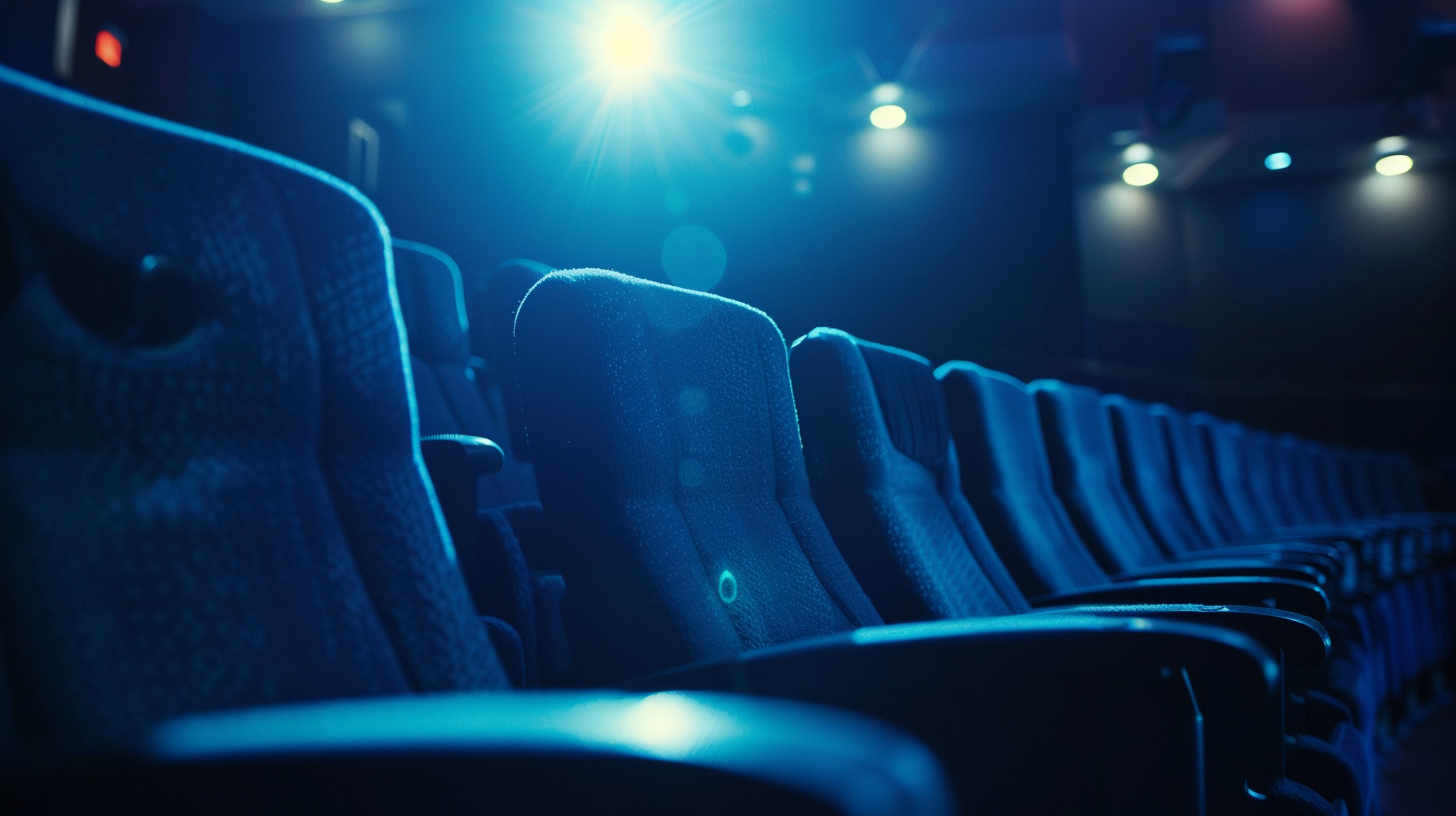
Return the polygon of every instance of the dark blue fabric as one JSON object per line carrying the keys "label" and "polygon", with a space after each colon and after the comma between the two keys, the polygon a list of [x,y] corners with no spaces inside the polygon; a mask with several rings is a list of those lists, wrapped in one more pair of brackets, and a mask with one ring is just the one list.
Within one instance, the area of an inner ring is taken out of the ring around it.
{"label": "dark blue fabric", "polygon": [[1055,489],[1077,530],[1104,569],[1111,574],[1165,562],[1167,557],[1146,527],[1123,486],[1111,424],[1096,390],[1053,380],[1039,380],[1028,385],[1037,406]]}
{"label": "dark blue fabric", "polygon": [[1212,544],[1191,516],[1174,483],[1173,467],[1165,436],[1146,404],[1113,394],[1101,397],[1111,421],[1124,485],[1148,528],[1167,553],[1180,554],[1208,548]]}
{"label": "dark blue fabric", "polygon": [[1192,518],[1198,525],[1207,541],[1217,543],[1241,540],[1244,536],[1216,483],[1208,453],[1202,439],[1185,414],[1167,405],[1155,404],[1149,409],[1149,413],[1161,430],[1169,450],[1176,490],[1183,499]]}
{"label": "dark blue fabric", "polygon": [[1275,526],[1273,520],[1266,517],[1261,504],[1252,498],[1242,436],[1242,426],[1212,416],[1206,413],[1195,413],[1189,418],[1210,454],[1219,489],[1237,524],[1241,538],[1266,532]]}
{"label": "dark blue fabric", "polygon": [[[27,739],[71,749],[124,743],[152,722],[183,713],[288,701],[420,690],[500,687],[506,680],[450,557],[444,526],[421,462],[387,238],[374,208],[342,183],[280,157],[80,97],[0,68],[0,164],[11,185],[3,202],[23,284],[19,299],[0,319],[0,590],[13,651],[5,656],[26,680]],[[177,288],[194,293],[200,321],[187,335],[162,345],[105,338],[107,312],[129,304],[59,298],[57,280],[86,281],[104,289],[152,266],[162,256]]]}
{"label": "dark blue fabric", "polygon": [[946,362],[935,371],[945,395],[961,473],[962,489],[1002,560],[1025,595],[1030,596],[1108,584],[1107,576],[1087,549],[1055,494],[1034,400],[1024,384],[1009,376],[968,362]]}
{"label": "dark blue fabric", "polygon": [[793,343],[790,365],[813,497],[838,547],[878,611],[887,622],[998,615],[1029,609],[964,499],[944,402],[928,360],[899,350],[862,341],[838,330],[819,328]]}
{"label": "dark blue fabric", "polygon": [[395,240],[393,244],[401,306],[410,347],[421,435],[460,433],[487,438],[498,443],[506,457],[502,470],[477,480],[477,504],[483,509],[537,500],[533,468],[516,453],[503,401],[502,386],[498,381],[477,382],[477,376],[487,379],[489,370],[471,366],[470,326],[466,313],[461,274],[454,262],[441,251],[420,243]]}
{"label": "dark blue fabric", "polygon": [[809,493],[782,336],[767,315],[739,303],[608,272],[590,270],[552,273],[531,289],[516,317],[516,345],[526,417],[548,526],[561,551],[567,591],[565,613],[577,675],[585,681],[615,680],[691,661],[882,622],[832,542]]}

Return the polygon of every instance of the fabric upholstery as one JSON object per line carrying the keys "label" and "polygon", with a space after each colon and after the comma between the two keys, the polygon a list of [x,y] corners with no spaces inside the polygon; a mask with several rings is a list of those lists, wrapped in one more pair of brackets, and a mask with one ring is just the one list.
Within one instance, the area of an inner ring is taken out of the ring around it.
{"label": "fabric upholstery", "polygon": [[1149,414],[1161,430],[1169,450],[1177,493],[1184,499],[1187,509],[1208,542],[1224,542],[1241,540],[1243,534],[1231,510],[1224,501],[1222,492],[1218,489],[1207,449],[1185,413],[1164,404],[1154,404],[1149,409]]}
{"label": "fabric upholstery", "polygon": [[564,611],[574,663],[583,682],[613,680],[693,661],[882,622],[838,553],[813,503],[803,458],[782,337],[768,316],[740,303],[602,271],[583,270],[550,274],[533,288],[516,315],[516,346],[523,397],[546,520],[561,552],[567,592]]}
{"label": "fabric upholstery", "polygon": [[1056,496],[1034,401],[1024,384],[1014,378],[967,362],[953,361],[940,366],[934,373],[942,383],[960,464],[962,489],[1002,560],[1025,595],[1032,596],[1109,583],[1106,575],[1088,550]]}
{"label": "fabric upholstery", "polygon": [[1102,396],[1103,404],[1109,415],[1118,447],[1118,457],[1124,485],[1148,528],[1168,554],[1180,554],[1208,548],[1211,544],[1187,510],[1174,483],[1174,470],[1164,434],[1146,404],[1113,394]]}
{"label": "fabric upholstery", "polygon": [[960,491],[960,476],[943,397],[927,359],[857,339],[839,330],[819,328],[793,343],[790,365],[813,497],[836,543],[881,616],[888,622],[998,615],[1029,609]]}
{"label": "fabric upholstery", "polygon": [[1164,562],[1167,556],[1154,539],[1122,485],[1115,440],[1110,421],[1100,402],[1100,393],[1092,389],[1053,380],[1037,380],[1028,385],[1036,403],[1055,489],[1077,530],[1102,567],[1111,574]]}
{"label": "fabric upholstery", "polygon": [[[385,229],[374,209],[350,187],[281,157],[80,97],[0,67],[0,165],[10,184],[0,193],[22,290],[0,321],[0,576],[9,663],[27,743],[76,750],[118,745],[162,718],[185,713],[288,701],[397,692],[501,687],[505,677],[451,560],[447,535],[418,453],[410,385]],[[154,335],[114,328],[156,313],[182,329]],[[164,288],[147,276],[160,269],[170,277]],[[120,289],[136,298],[98,297]]]}

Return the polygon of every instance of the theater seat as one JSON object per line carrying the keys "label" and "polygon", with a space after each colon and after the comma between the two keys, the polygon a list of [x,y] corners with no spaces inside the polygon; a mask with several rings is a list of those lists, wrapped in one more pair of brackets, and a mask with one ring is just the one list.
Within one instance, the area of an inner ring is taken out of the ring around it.
{"label": "theater seat", "polygon": [[1115,582],[1089,550],[1057,496],[1034,400],[1024,384],[1005,374],[957,360],[935,370],[947,400],[951,427],[960,456],[962,488],[997,550],[1023,592],[1036,603],[1188,602],[1268,605],[1323,620],[1328,611],[1328,597],[1307,572],[1293,567],[1305,577],[1296,577],[1280,564],[1243,563],[1231,568],[1234,572],[1198,577],[1199,564],[1179,565],[1152,578],[1146,571],[1117,573]]}
{"label": "theater seat", "polygon": [[932,755],[901,731],[841,712],[731,697],[605,693],[505,695],[506,675],[461,581],[423,465],[384,224],[355,190],[303,165],[240,144],[109,106],[0,68],[0,480],[0,586],[7,752],[0,767],[0,808],[7,812],[401,812],[481,812],[681,811],[948,814],[951,803]]}
{"label": "theater seat", "polygon": [[[805,446],[805,456],[815,501],[847,561],[874,603],[891,621],[1031,612],[1031,608],[1007,574],[961,492],[959,468],[945,401],[928,361],[916,355],[858,339],[838,330],[819,328],[794,342],[790,363]],[[1135,615],[1164,619],[1191,619],[1246,631],[1283,653],[1290,667],[1320,667],[1326,659],[1327,637],[1318,622],[1264,608],[1171,604],[1141,604],[1052,610],[1059,614]],[[1207,678],[1194,677],[1210,733],[1221,733],[1230,712],[1221,709],[1217,691]],[[1237,764],[1217,752],[1246,750],[1238,739],[1210,740],[1210,763]],[[1335,784],[1325,795],[1358,803],[1366,796]],[[1236,780],[1228,800],[1244,795]]]}
{"label": "theater seat", "polygon": [[[733,301],[600,271],[551,273],[530,291],[516,317],[516,345],[526,417],[547,523],[561,551],[567,586],[567,625],[581,678],[645,689],[733,689],[843,706],[897,723],[925,739],[945,762],[967,808],[989,812],[1062,812],[1097,802],[1112,812],[1184,811],[1203,807],[1195,780],[1211,772],[1187,748],[1202,741],[1188,733],[1191,688],[1182,674],[1213,677],[1246,745],[1236,795],[1245,807],[1259,808],[1243,786],[1272,791],[1279,783],[1282,756],[1277,667],[1262,661],[1269,654],[1244,634],[1178,621],[1074,615],[1032,615],[885,625],[825,529],[809,490],[782,337],[766,315]],[[926,575],[943,588],[939,601],[1001,611],[992,580],[970,588]],[[1236,787],[1219,775],[1219,798]]]}

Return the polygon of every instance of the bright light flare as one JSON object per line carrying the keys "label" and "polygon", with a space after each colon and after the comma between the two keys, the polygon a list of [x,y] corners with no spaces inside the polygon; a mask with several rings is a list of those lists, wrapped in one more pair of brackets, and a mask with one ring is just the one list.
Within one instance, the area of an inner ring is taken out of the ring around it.
{"label": "bright light flare", "polygon": [[1122,175],[1123,181],[1131,186],[1140,187],[1153,183],[1159,177],[1159,170],[1154,164],[1144,162],[1131,165],[1125,169]]}
{"label": "bright light flare", "polygon": [[599,45],[602,58],[607,68],[617,75],[636,75],[655,68],[659,58],[657,33],[641,13],[629,5],[615,8],[608,16],[605,29],[601,33]]}
{"label": "bright light flare", "polygon": [[892,129],[900,127],[906,122],[907,116],[906,111],[898,105],[888,104],[879,106],[872,110],[869,117],[871,124],[880,129]]}
{"label": "bright light flare", "polygon": [[1383,157],[1374,164],[1376,172],[1384,176],[1395,176],[1405,174],[1413,168],[1413,161],[1410,156],[1402,154],[1396,154]]}
{"label": "bright light flare", "polygon": [[1292,165],[1292,158],[1289,153],[1281,151],[1269,154],[1264,160],[1264,164],[1266,168],[1272,171],[1284,170]]}

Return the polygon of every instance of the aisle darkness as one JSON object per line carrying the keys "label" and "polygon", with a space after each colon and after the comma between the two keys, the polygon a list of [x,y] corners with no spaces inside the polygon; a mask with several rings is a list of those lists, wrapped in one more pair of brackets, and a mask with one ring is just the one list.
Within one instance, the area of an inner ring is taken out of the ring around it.
{"label": "aisle darkness", "polygon": [[0,0],[0,812],[669,814],[1411,816],[1456,808],[1456,0]]}

